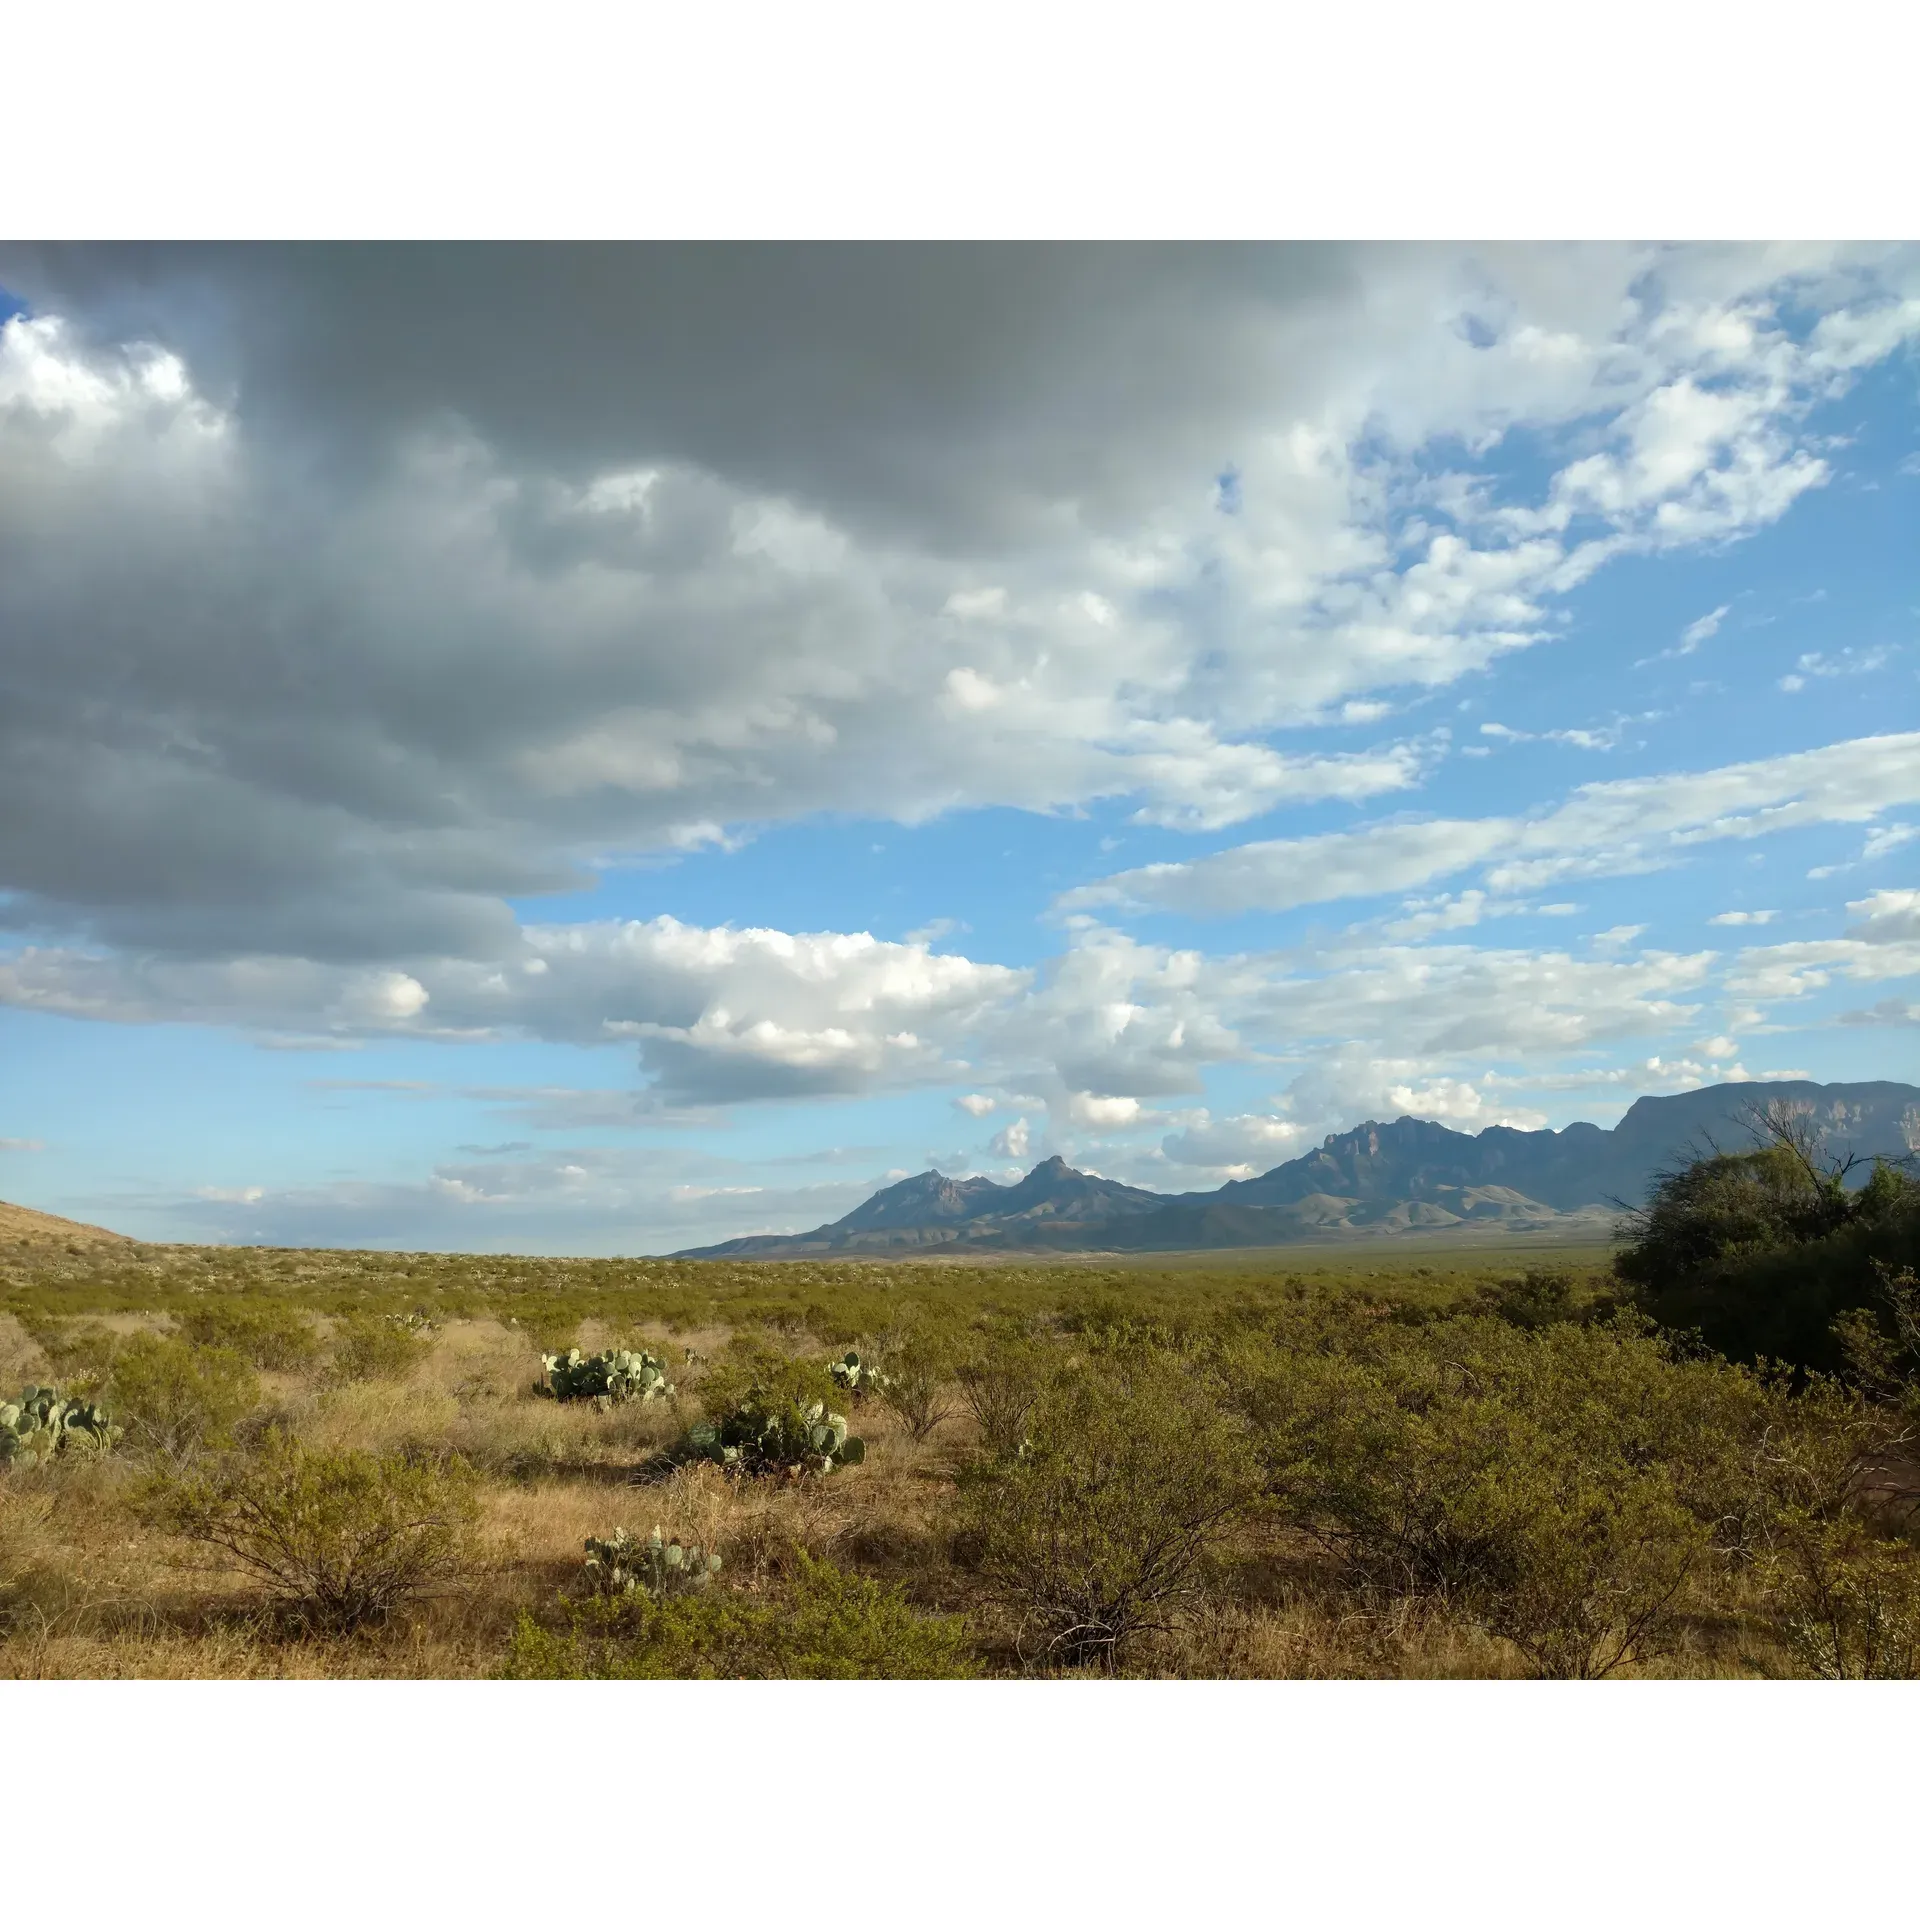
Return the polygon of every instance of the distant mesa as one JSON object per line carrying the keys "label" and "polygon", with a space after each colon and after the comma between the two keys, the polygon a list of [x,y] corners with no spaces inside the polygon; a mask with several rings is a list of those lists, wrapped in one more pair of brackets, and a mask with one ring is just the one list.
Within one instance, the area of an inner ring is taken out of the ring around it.
{"label": "distant mesa", "polygon": [[1159,1194],[1080,1172],[1055,1155],[1009,1186],[980,1175],[959,1181],[931,1171],[886,1187],[840,1220],[801,1234],[749,1236],[681,1252],[688,1259],[776,1259],[897,1256],[919,1252],[1180,1252],[1415,1234],[1476,1238],[1494,1235],[1604,1236],[1618,1218],[1619,1203],[1638,1203],[1653,1175],[1693,1148],[1741,1150],[1751,1143],[1744,1120],[1753,1103],[1783,1102],[1804,1114],[1832,1153],[1900,1157],[1920,1148],[1920,1088],[1893,1082],[1824,1085],[1798,1081],[1733,1083],[1637,1100],[1612,1130],[1579,1121],[1557,1131],[1492,1127],[1474,1136],[1415,1117],[1363,1124],[1266,1173],[1204,1192]]}

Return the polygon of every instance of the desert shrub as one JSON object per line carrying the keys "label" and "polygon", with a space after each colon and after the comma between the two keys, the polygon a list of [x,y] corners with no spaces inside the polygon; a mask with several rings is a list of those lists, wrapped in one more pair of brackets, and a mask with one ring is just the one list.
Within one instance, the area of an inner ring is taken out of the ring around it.
{"label": "desert shrub", "polygon": [[897,1589],[803,1556],[787,1590],[766,1597],[716,1590],[657,1599],[643,1589],[568,1605],[564,1627],[554,1631],[523,1615],[514,1632],[504,1677],[523,1679],[937,1679],[974,1677],[981,1669],[968,1651],[965,1621],[916,1613]]}
{"label": "desert shrub", "polygon": [[218,1298],[199,1301],[181,1310],[177,1316],[186,1339],[198,1346],[227,1348],[242,1354],[257,1367],[280,1372],[296,1372],[315,1362],[321,1345],[309,1318],[285,1302],[247,1298]]}
{"label": "desert shrub", "polygon": [[1583,1316],[1570,1275],[1549,1270],[1531,1269],[1518,1279],[1507,1278],[1481,1287],[1479,1307],[1514,1326],[1531,1331]]}
{"label": "desert shrub", "polygon": [[951,1413],[944,1399],[952,1380],[955,1357],[953,1340],[946,1329],[923,1318],[899,1319],[874,1339],[871,1390],[874,1396],[900,1419],[913,1441],[924,1441]]}
{"label": "desert shrub", "polygon": [[335,1325],[331,1354],[331,1369],[336,1378],[348,1382],[403,1378],[413,1371],[422,1357],[422,1344],[404,1322],[379,1314],[356,1314],[342,1317]]}
{"label": "desert shrub", "polygon": [[1592,1678],[1661,1648],[1692,1572],[1710,1546],[1750,1550],[1755,1529],[1752,1451],[1783,1394],[1721,1361],[1678,1362],[1639,1326],[1558,1324],[1533,1334],[1492,1319],[1454,1318],[1417,1329],[1380,1325],[1319,1352],[1241,1343],[1221,1357],[1227,1392],[1259,1433],[1269,1493],[1281,1518],[1333,1551],[1345,1581],[1376,1607],[1409,1600],[1440,1604],[1513,1644],[1544,1674]]}
{"label": "desert shrub", "polygon": [[53,1566],[52,1537],[53,1501],[37,1492],[29,1493],[0,1475],[0,1638],[27,1628],[59,1610],[67,1595]]}
{"label": "desert shrub", "polygon": [[1784,1534],[1806,1522],[1829,1525],[1859,1511],[1875,1466],[1911,1437],[1900,1408],[1879,1403],[1838,1381],[1816,1376],[1797,1392],[1778,1395],[1748,1462],[1761,1533],[1760,1553],[1775,1553]]}
{"label": "desert shrub", "polygon": [[1788,1648],[1806,1670],[1827,1678],[1920,1678],[1920,1557],[1908,1542],[1877,1537],[1877,1531],[1900,1525],[1904,1503],[1898,1499],[1876,1510],[1866,1497],[1880,1466],[1910,1437],[1900,1409],[1876,1402],[1837,1382],[1818,1378],[1784,1401],[1752,1456],[1761,1538],[1754,1562],[1770,1593]]}
{"label": "desert shrub", "polygon": [[1705,1531],[1679,1500],[1665,1470],[1622,1471],[1615,1461],[1596,1473],[1590,1462],[1535,1444],[1480,1480],[1472,1491],[1476,1519],[1493,1548],[1450,1597],[1456,1611],[1516,1647],[1544,1677],[1591,1679],[1664,1649],[1683,1588],[1705,1545]]}
{"label": "desert shrub", "polygon": [[255,1456],[232,1456],[191,1475],[162,1475],[143,1494],[148,1518],[182,1538],[213,1546],[257,1575],[271,1599],[317,1631],[340,1633],[378,1622],[449,1575],[468,1558],[477,1509],[469,1471],[459,1462],[413,1461],[356,1451],[309,1450],[291,1435],[274,1432]]}
{"label": "desert shrub", "polygon": [[1046,1663],[1116,1665],[1135,1636],[1164,1632],[1203,1588],[1206,1557],[1258,1489],[1257,1467],[1245,1431],[1218,1408],[1175,1354],[1147,1348],[1121,1364],[1092,1364],[1051,1384],[1032,1411],[1025,1450],[1015,1456],[983,1459],[963,1475],[961,1524],[977,1544],[978,1569],[998,1598],[1020,1617],[1022,1646]]}
{"label": "desert shrub", "polygon": [[53,1363],[52,1369],[63,1386],[85,1392],[96,1390],[106,1375],[113,1355],[121,1343],[121,1336],[76,1315],[28,1313],[21,1316],[21,1324],[33,1341]]}
{"label": "desert shrub", "polygon": [[1890,1405],[1920,1401],[1920,1282],[1911,1265],[1897,1270],[1878,1260],[1872,1262],[1877,1299],[1875,1306],[1848,1309],[1837,1315],[1830,1326],[1846,1378],[1868,1397]]}
{"label": "desert shrub", "polygon": [[975,1339],[961,1350],[955,1365],[955,1377],[963,1400],[976,1421],[983,1447],[991,1454],[1010,1459],[1026,1444],[1029,1422],[1055,1369],[1051,1356],[1036,1340],[1002,1332]]}
{"label": "desert shrub", "polygon": [[1803,1516],[1781,1529],[1778,1547],[1768,1569],[1782,1615],[1785,1642],[1800,1665],[1817,1677],[1833,1679],[1912,1679],[1920,1677],[1920,1554],[1905,1542],[1874,1538],[1853,1518],[1823,1521]]}
{"label": "desert shrub", "polygon": [[514,1311],[505,1323],[525,1332],[539,1351],[565,1351],[571,1348],[585,1313],[580,1302],[565,1300],[548,1300],[535,1296],[521,1296],[514,1301]]}
{"label": "desert shrub", "polygon": [[825,1363],[793,1352],[765,1336],[751,1332],[737,1334],[701,1373],[698,1390],[702,1406],[711,1415],[719,1415],[754,1397],[776,1400],[822,1400],[831,1411],[847,1412],[851,1399]]}
{"label": "desert shrub", "polygon": [[155,1450],[178,1463],[204,1450],[231,1446],[239,1423],[257,1407],[261,1393],[254,1369],[244,1356],[225,1347],[197,1346],[182,1340],[138,1333],[119,1345],[106,1369],[104,1396],[133,1445]]}

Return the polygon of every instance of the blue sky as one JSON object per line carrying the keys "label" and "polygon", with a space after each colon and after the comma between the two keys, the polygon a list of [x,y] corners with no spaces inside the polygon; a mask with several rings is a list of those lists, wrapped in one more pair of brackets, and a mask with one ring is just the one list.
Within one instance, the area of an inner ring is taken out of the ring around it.
{"label": "blue sky", "polygon": [[1727,1078],[1920,1079],[1919,253],[1897,248],[1370,247],[742,250],[719,267],[693,250],[0,249],[0,1030],[0,1196],[158,1238],[642,1253],[838,1217],[883,1181],[930,1166],[1003,1175],[1045,1154],[1168,1191],[1270,1167],[1355,1121],[1412,1112],[1467,1128],[1614,1120],[1634,1098]]}

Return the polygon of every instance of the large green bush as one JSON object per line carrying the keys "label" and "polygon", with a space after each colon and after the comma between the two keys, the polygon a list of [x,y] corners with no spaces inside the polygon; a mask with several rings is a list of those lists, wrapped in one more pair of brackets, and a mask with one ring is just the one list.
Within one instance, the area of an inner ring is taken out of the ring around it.
{"label": "large green bush", "polygon": [[423,1342],[404,1320],[382,1314],[362,1313],[342,1317],[334,1327],[330,1365],[335,1378],[349,1382],[404,1378],[416,1369],[426,1350]]}
{"label": "large green bush", "polygon": [[477,1505],[469,1470],[460,1462],[416,1462],[367,1452],[310,1450],[289,1434],[270,1433],[258,1455],[233,1455],[189,1475],[166,1475],[149,1484],[143,1499],[149,1519],[185,1539],[213,1546],[258,1577],[270,1599],[320,1632],[346,1632],[377,1623],[457,1570],[471,1556]]}
{"label": "large green bush", "polygon": [[142,1333],[120,1344],[106,1367],[103,1396],[133,1445],[154,1450],[177,1462],[232,1444],[237,1427],[259,1405],[260,1391],[255,1369],[244,1356],[230,1349]]}
{"label": "large green bush", "polygon": [[957,1356],[954,1371],[959,1391],[977,1426],[980,1444],[990,1454],[1005,1458],[1016,1457],[1027,1443],[1029,1424],[1049,1381],[1057,1370],[1056,1359],[1039,1337],[998,1329],[963,1344]]}
{"label": "large green bush", "polygon": [[802,1556],[795,1579],[783,1592],[763,1596],[709,1589],[656,1600],[644,1587],[613,1597],[572,1603],[557,1631],[523,1615],[514,1632],[504,1677],[523,1679],[941,1679],[973,1677],[981,1668],[968,1651],[966,1622],[917,1613],[896,1589]]}
{"label": "large green bush", "polygon": [[900,1419],[913,1441],[924,1441],[950,1414],[945,1395],[953,1380],[956,1356],[954,1339],[947,1328],[923,1315],[899,1317],[872,1341],[872,1392],[876,1398]]}
{"label": "large green bush", "polygon": [[1317,1344],[1283,1345],[1252,1337],[1222,1353],[1225,1390],[1258,1431],[1268,1490],[1278,1517],[1332,1551],[1348,1583],[1365,1597],[1434,1601],[1513,1644],[1543,1674],[1592,1678],[1661,1648],[1691,1574],[1712,1548],[1750,1552],[1756,1528],[1753,1451],[1785,1395],[1719,1360],[1679,1361],[1631,1319],[1608,1325],[1555,1324],[1535,1332],[1490,1318],[1463,1316],[1412,1328],[1356,1320],[1324,1324]]}
{"label": "large green bush", "polygon": [[1802,1369],[1834,1371],[1848,1364],[1850,1350],[1834,1324],[1844,1316],[1873,1315],[1890,1334],[1879,1270],[1920,1265],[1920,1182],[1889,1162],[1877,1162],[1863,1184],[1850,1187],[1851,1168],[1819,1159],[1803,1141],[1784,1139],[1752,1153],[1701,1157],[1655,1179],[1646,1205],[1628,1219],[1614,1269],[1657,1320],[1670,1327],[1694,1330],[1715,1349],[1735,1359],[1775,1358]]}
{"label": "large green bush", "polygon": [[1816,1677],[1834,1679],[1920,1679],[1920,1555],[1910,1543],[1873,1537],[1855,1518],[1823,1521],[1802,1518],[1784,1529],[1769,1570],[1784,1617],[1784,1637],[1798,1664]]}
{"label": "large green bush", "polygon": [[1138,1635],[1165,1632],[1202,1590],[1207,1557],[1258,1490],[1257,1465],[1244,1427],[1220,1409],[1188,1366],[1172,1353],[1146,1348],[1090,1362],[1051,1384],[1032,1410],[1024,1447],[1015,1454],[983,1457],[963,1477],[961,1525],[976,1543],[981,1574],[1019,1621],[1022,1650],[1044,1664],[1116,1666]]}
{"label": "large green bush", "polygon": [[310,1318],[286,1302],[271,1299],[218,1297],[198,1301],[181,1309],[177,1315],[185,1337],[197,1346],[227,1348],[242,1354],[257,1367],[280,1372],[296,1372],[314,1363],[321,1345]]}

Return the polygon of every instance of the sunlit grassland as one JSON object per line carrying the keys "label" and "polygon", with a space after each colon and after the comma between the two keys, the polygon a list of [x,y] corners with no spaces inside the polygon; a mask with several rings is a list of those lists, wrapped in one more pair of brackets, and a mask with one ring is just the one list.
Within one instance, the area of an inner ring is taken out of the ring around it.
{"label": "sunlit grassland", "polygon": [[[783,1610],[805,1592],[810,1567],[881,1583],[926,1622],[964,1622],[969,1661],[988,1675],[1076,1669],[1040,1657],[1018,1594],[996,1573],[978,1475],[993,1449],[962,1384],[970,1354],[1043,1371],[1071,1401],[1072,1382],[1162,1380],[1115,1428],[1123,1443],[1137,1414],[1151,1459],[1133,1511],[1152,1525],[1163,1485],[1210,1423],[1227,1478],[1255,1457],[1283,1461],[1287,1395],[1316,1394],[1352,1357],[1363,1398],[1410,1365],[1453,1394],[1488,1363],[1512,1373],[1515,1420],[1611,1394],[1631,1419],[1644,1386],[1678,1406],[1710,1380],[1579,1317],[1609,1293],[1606,1244],[1523,1236],[1478,1242],[1408,1240],[1136,1259],[729,1263],[157,1245],[53,1236],[0,1248],[0,1396],[39,1379],[106,1394],[130,1351],[192,1356],[247,1335],[246,1302],[270,1308],[308,1343],[296,1360],[249,1363],[246,1415],[184,1462],[140,1439],[0,1476],[0,1676],[484,1676],[504,1672],[529,1623],[560,1633],[582,1596],[585,1539],[660,1530],[722,1556],[727,1603]],[[1187,1589],[1106,1668],[1142,1677],[1518,1677],[1535,1669],[1485,1618],[1419,1594],[1360,1593],[1340,1555],[1262,1496],[1211,1523]],[[368,1458],[457,1475],[475,1503],[457,1578],[438,1582],[370,1630],[319,1634],[273,1611],[246,1570],[158,1520],[145,1490],[171,1472],[251,1469],[287,1442],[316,1459]],[[713,1379],[755,1345],[786,1355],[826,1390],[829,1360],[849,1344],[885,1354],[907,1325],[945,1342],[938,1423],[920,1436],[884,1395],[850,1405],[865,1463],[796,1482],[726,1472],[676,1453]],[[1783,1675],[1797,1671],[1759,1561],[1699,1551],[1661,1632],[1622,1672],[1709,1677]],[[543,1396],[542,1348],[644,1345],[661,1356],[679,1390],[673,1400],[602,1407]],[[1722,1473],[1745,1439],[1679,1415],[1665,1423],[1678,1471]],[[1563,1320],[1560,1357],[1537,1335],[1497,1317],[1503,1285],[1532,1275]],[[354,1331],[408,1316],[404,1361],[391,1374],[356,1373]],[[1538,1479],[1500,1484],[1531,1513],[1553,1515],[1559,1469],[1543,1457]],[[1471,1395],[1451,1446],[1480,1446]],[[1753,1396],[1743,1387],[1723,1398],[1729,1422]],[[1685,1535],[1696,1522],[1673,1510],[1660,1523]],[[1187,1487],[1204,1500],[1211,1463]]]}
{"label": "sunlit grassland", "polygon": [[208,1295],[275,1297],[319,1314],[418,1307],[442,1318],[476,1315],[517,1322],[557,1339],[570,1318],[653,1324],[675,1332],[707,1326],[784,1325],[842,1339],[883,1323],[910,1297],[941,1313],[1175,1320],[1255,1309],[1290,1288],[1357,1293],[1437,1308],[1468,1297],[1482,1286],[1544,1267],[1587,1286],[1605,1278],[1605,1242],[1516,1235],[1479,1241],[1393,1239],[1182,1255],[1092,1256],[1049,1262],[941,1257],[879,1261],[718,1262],[203,1246],[86,1240],[0,1244],[0,1302],[28,1320],[37,1313],[158,1313]]}

